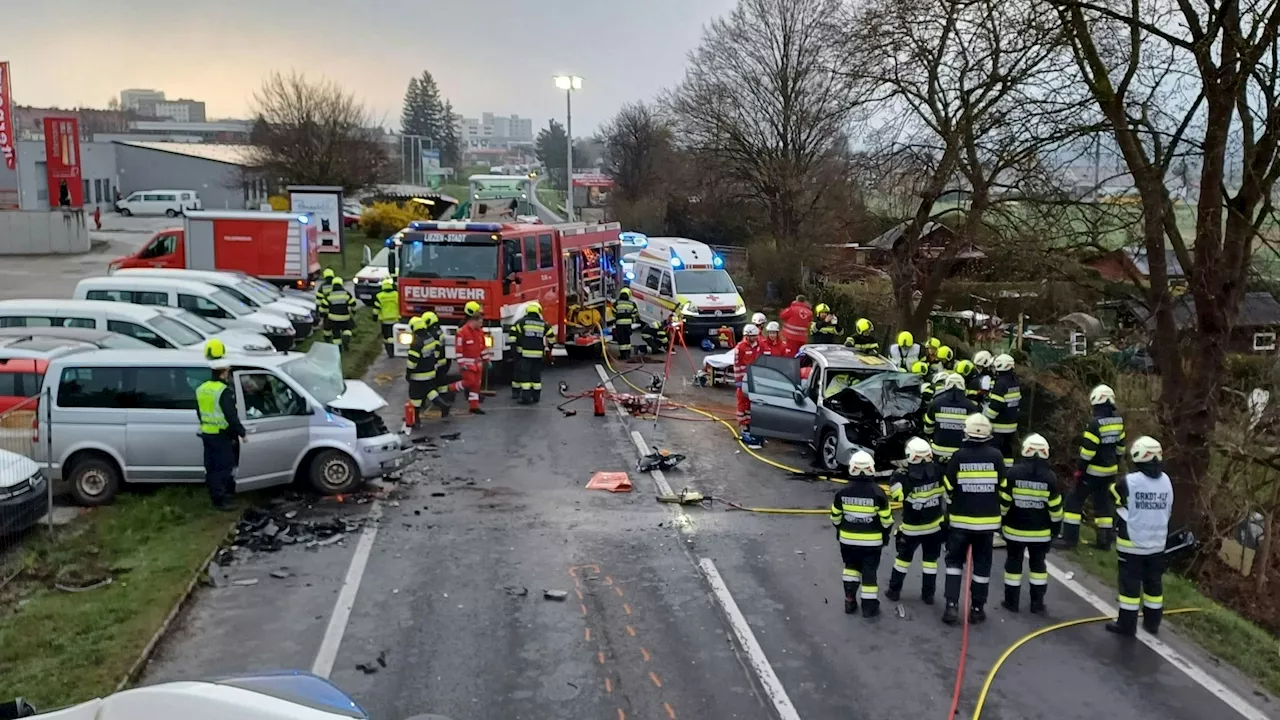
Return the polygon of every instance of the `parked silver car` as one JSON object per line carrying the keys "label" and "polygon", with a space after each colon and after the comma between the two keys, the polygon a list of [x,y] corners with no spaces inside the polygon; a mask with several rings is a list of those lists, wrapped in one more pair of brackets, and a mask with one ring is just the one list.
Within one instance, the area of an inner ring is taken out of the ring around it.
{"label": "parked silver car", "polygon": [[[97,506],[111,501],[123,483],[203,482],[203,445],[199,435],[194,390],[211,376],[201,350],[92,350],[68,354],[49,362],[43,385],[53,402],[42,403],[37,424],[35,459],[47,463],[51,481],[66,483],[69,493],[80,504]],[[350,493],[363,481],[400,470],[409,448],[375,413],[388,403],[363,381],[342,379],[338,348],[318,342],[309,353],[234,354],[231,382],[247,437],[241,448],[235,486],[240,491],[304,480],[322,494]]]}
{"label": "parked silver car", "polygon": [[845,470],[853,453],[862,449],[874,454],[880,474],[889,474],[891,463],[901,460],[906,440],[920,432],[921,378],[913,373],[897,371],[885,357],[862,354],[839,344],[804,345],[796,358],[761,356],[747,370],[747,391],[751,405],[751,432],[759,436],[812,444],[822,468],[832,473]]}

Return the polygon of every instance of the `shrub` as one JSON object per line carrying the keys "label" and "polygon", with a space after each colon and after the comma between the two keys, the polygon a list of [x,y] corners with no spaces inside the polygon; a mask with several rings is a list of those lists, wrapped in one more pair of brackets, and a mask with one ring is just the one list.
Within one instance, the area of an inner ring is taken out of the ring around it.
{"label": "shrub", "polygon": [[1246,393],[1256,388],[1270,389],[1274,382],[1273,374],[1276,369],[1275,359],[1269,356],[1236,354],[1226,355],[1225,376],[1224,384],[1236,390]]}
{"label": "shrub", "polygon": [[375,202],[364,210],[361,216],[360,223],[362,229],[370,238],[386,238],[408,226],[411,221],[422,219],[430,219],[425,213],[417,210],[414,206],[403,207],[395,203],[385,202]]}
{"label": "shrub", "polygon": [[291,204],[289,198],[279,195],[273,195],[268,198],[269,204],[274,211],[280,211],[282,212],[291,210]]}

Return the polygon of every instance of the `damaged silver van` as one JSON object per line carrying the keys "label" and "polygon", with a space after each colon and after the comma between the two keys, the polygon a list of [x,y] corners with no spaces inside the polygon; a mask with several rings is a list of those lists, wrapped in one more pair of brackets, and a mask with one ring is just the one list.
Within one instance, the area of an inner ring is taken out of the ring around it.
{"label": "damaged silver van", "polygon": [[[48,364],[36,427],[36,460],[47,464],[50,480],[65,484],[74,501],[84,505],[109,504],[124,483],[203,483],[203,445],[198,433],[195,389],[211,376],[201,350],[145,350],[89,350],[62,355]],[[342,378],[339,351],[334,345],[317,343],[308,353],[229,353],[233,366],[230,382],[247,436],[241,448],[235,480],[237,492],[302,480],[324,495],[349,493],[365,480],[399,471],[409,450],[399,434],[391,432],[376,413],[388,403],[363,381]],[[49,432],[49,442],[40,441]]]}

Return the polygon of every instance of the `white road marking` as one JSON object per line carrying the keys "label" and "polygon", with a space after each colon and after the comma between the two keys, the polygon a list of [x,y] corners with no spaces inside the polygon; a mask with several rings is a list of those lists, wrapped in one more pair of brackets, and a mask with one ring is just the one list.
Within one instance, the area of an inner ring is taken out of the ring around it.
{"label": "white road marking", "polygon": [[765,694],[773,704],[780,720],[799,720],[799,715],[755,637],[753,632],[727,587],[712,560],[708,558],[699,559],[699,565],[711,586],[713,592],[726,616],[738,642],[745,652],[763,688]]}
{"label": "white road marking", "polygon": [[375,501],[370,509],[367,521],[359,539],[339,593],[321,644],[311,669],[312,673],[321,677],[328,678],[333,668],[373,546],[378,531],[377,522],[381,515],[381,504]]}
{"label": "white road marking", "polygon": [[[1267,716],[1235,692],[1223,684],[1207,672],[1157,637],[1140,630],[1136,639],[1146,645],[1205,689],[1248,720],[1269,720]],[[1051,576],[1100,611],[1103,615],[1115,615],[1117,611],[1115,605],[1099,596],[1078,582],[1068,577],[1068,572],[1050,561],[1046,565]]]}

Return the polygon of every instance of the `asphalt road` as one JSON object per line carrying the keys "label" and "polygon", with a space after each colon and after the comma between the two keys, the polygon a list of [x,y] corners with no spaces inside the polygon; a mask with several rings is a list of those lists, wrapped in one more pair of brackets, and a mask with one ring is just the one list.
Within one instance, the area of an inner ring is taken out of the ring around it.
{"label": "asphalt road", "polygon": [[[711,422],[664,420],[658,423],[592,417],[589,398],[577,402],[578,416],[566,419],[554,410],[557,380],[583,390],[598,381],[593,364],[548,369],[540,407],[515,407],[504,388],[486,402],[487,416],[428,421],[427,435],[461,433],[456,440],[435,439],[439,453],[426,453],[386,499],[365,505],[327,503],[313,511],[360,516],[377,506],[378,530],[332,666],[331,678],[380,719],[432,712],[458,720],[501,718],[777,718],[772,673],[799,718],[947,718],[960,655],[961,632],[940,624],[941,604],[926,607],[918,598],[919,575],[908,578],[900,618],[892,604],[873,622],[842,614],[838,550],[826,517],[766,515],[695,508],[679,510],[653,502],[655,479],[634,472],[636,450],[630,431],[691,457],[664,478],[677,491],[686,485],[754,507],[826,507],[835,486],[793,479],[741,453],[724,428]],[[246,559],[232,569],[232,577],[263,577],[255,586],[204,589],[148,669],[145,682],[286,667],[309,669],[317,659],[357,543],[350,537],[341,545],[310,550],[295,547]],[[1144,645],[1111,637],[1097,624],[1047,634],[1030,642],[1005,664],[993,687],[982,718],[1231,718],[1239,715]],[[984,675],[1004,649],[1025,634],[1050,623],[1099,613],[1056,581],[1049,590],[1049,618],[1007,613],[992,602],[987,623],[971,629],[958,717],[971,717]],[[724,608],[697,564],[711,560],[763,654],[763,676],[752,653],[736,640]],[[593,472],[630,470],[635,493],[613,494],[583,489]],[[1269,717],[1280,717],[1280,707],[1219,667],[1209,671]],[[395,405],[404,397],[396,363],[383,361],[370,374]],[[730,391],[679,387],[672,395],[731,411]],[[769,455],[801,463],[792,448],[769,446]],[[886,587],[891,555],[885,552],[880,585]],[[275,580],[266,573],[287,566],[290,578]],[[1196,658],[1196,652],[1164,633],[1176,648]],[[545,590],[566,592],[565,600],[543,599]]]}

